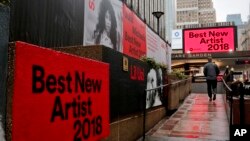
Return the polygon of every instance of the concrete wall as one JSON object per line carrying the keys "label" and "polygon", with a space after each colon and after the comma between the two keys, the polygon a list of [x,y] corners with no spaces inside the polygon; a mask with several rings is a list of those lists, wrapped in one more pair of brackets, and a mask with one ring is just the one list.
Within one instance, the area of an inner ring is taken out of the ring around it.
{"label": "concrete wall", "polygon": [[[119,120],[110,124],[110,133],[109,137],[102,141],[132,141],[137,140],[142,137],[143,133],[143,115],[131,115],[130,117],[122,119]],[[158,107],[157,109],[151,110],[146,113],[146,132],[148,131],[156,125],[159,121],[165,117],[166,113],[165,107]]]}

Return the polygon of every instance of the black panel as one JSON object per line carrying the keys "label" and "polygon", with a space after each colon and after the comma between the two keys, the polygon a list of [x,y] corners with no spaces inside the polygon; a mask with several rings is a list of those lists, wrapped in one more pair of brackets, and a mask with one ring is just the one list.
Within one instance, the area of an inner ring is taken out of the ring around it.
{"label": "black panel", "polygon": [[[103,54],[103,61],[106,62],[110,64],[110,104],[111,122],[118,118],[119,117],[121,117],[135,113],[142,112],[143,110],[143,99],[144,91],[146,88],[147,74],[149,70],[148,66],[144,63],[143,62],[133,58],[127,56],[113,50],[109,48],[102,48],[104,49]],[[136,66],[144,70],[144,80],[132,80],[130,76],[131,74],[131,68],[130,70],[131,65]],[[129,70],[128,72],[122,70],[123,62],[123,56],[124,56],[128,58]]]}
{"label": "black panel", "polygon": [[5,128],[5,124],[6,108],[6,90],[7,70],[8,50],[9,24],[9,17],[10,11],[8,7],[0,5],[0,24],[1,22],[0,29],[0,123],[1,121],[0,126],[3,125],[4,127],[2,128]]}
{"label": "black panel", "polygon": [[84,4],[84,0],[13,0],[11,10],[12,11],[11,16],[11,31],[10,40],[15,41],[19,40],[42,46],[49,47],[54,47],[76,45],[82,45],[83,41],[83,36]]}

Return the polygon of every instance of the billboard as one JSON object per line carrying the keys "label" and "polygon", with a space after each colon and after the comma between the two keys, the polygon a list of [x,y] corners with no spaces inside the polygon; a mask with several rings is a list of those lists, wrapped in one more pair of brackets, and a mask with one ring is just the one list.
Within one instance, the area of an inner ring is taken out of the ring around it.
{"label": "billboard", "polygon": [[[66,0],[30,0],[28,1],[14,1],[11,6],[12,10],[10,22],[11,27],[10,30],[10,41],[22,41],[46,47],[61,47],[78,45],[82,45],[86,46],[91,45],[104,45],[117,51],[125,54],[131,57],[138,59],[152,53],[146,53],[152,47],[147,46],[149,41],[146,42],[148,27],[138,15],[120,0],[76,0],[72,1]],[[162,48],[158,45],[162,43],[156,43],[154,48]],[[158,36],[153,30],[153,36]],[[160,42],[166,42],[161,37]],[[163,54],[162,58],[166,58],[166,54]],[[160,55],[154,55],[155,59]]]}
{"label": "billboard", "polygon": [[94,45],[98,44],[106,46],[134,58],[139,59],[144,56],[148,57],[155,58],[156,62],[168,65],[172,62],[167,62],[166,51],[168,47],[165,41],[158,36],[153,30],[149,30],[149,28],[133,11],[128,8],[126,4],[122,3],[122,1],[114,0],[104,0],[100,1],[92,0],[85,0],[84,33],[83,45]]}
{"label": "billboard", "polygon": [[211,27],[207,28],[187,29],[183,29],[183,45],[184,53],[197,53],[206,52],[210,53],[217,52],[223,52],[234,51],[235,49],[237,32],[235,26],[230,26],[226,27]]}
{"label": "billboard", "polygon": [[84,45],[104,45],[113,49],[120,52],[123,50],[121,41],[122,31],[122,2],[118,1],[108,0],[87,0],[85,1],[84,24]]}
{"label": "billboard", "polygon": [[154,59],[156,62],[168,65],[167,61],[168,47],[165,41],[162,40],[157,34],[153,32],[153,30],[148,27],[147,28],[146,33],[147,37],[146,35],[147,54],[146,56],[151,58],[155,58]]}
{"label": "billboard", "polygon": [[12,141],[18,141],[22,140],[29,141],[53,141],[58,140],[62,141],[91,140],[89,141],[99,140],[109,135],[110,130],[109,127],[109,66],[108,64],[63,53],[39,47],[29,44],[21,42],[17,42],[15,51],[14,76],[14,85],[12,111]]}
{"label": "billboard", "polygon": [[183,49],[183,46],[182,42],[183,40],[182,29],[175,29],[177,30],[173,30],[172,33],[172,49]]}
{"label": "billboard", "polygon": [[141,57],[146,55],[146,25],[133,13],[127,6],[123,6],[123,44],[124,50],[123,48],[123,53],[135,58],[140,59]]}

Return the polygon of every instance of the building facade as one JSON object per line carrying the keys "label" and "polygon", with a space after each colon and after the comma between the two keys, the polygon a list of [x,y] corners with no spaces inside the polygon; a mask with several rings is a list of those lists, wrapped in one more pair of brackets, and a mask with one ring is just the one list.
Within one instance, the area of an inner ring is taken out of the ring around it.
{"label": "building facade", "polygon": [[213,9],[213,4],[212,0],[176,0],[177,9],[176,10],[176,26],[177,28],[181,28],[185,25],[198,24],[215,23],[216,21],[216,13],[214,7]]}
{"label": "building facade", "polygon": [[171,40],[172,38],[172,32],[175,27],[176,23],[176,11],[175,13],[176,7],[176,0],[167,0],[166,3],[166,7],[165,11],[166,15],[166,39],[172,42]]}
{"label": "building facade", "polygon": [[242,25],[243,24],[241,16],[241,14],[229,14],[231,15],[227,15],[226,20],[228,22],[234,22],[235,24],[235,25],[239,26],[237,25]]}
{"label": "building facade", "polygon": [[242,26],[242,27],[240,31],[240,36],[239,43],[238,43],[240,46],[240,50],[250,50],[250,20],[249,18],[248,22],[243,25]]}

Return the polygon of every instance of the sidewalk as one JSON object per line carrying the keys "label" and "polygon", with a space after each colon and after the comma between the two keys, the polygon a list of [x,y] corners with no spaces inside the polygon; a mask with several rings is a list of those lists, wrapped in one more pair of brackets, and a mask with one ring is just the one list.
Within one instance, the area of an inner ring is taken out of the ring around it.
{"label": "sidewalk", "polygon": [[152,129],[146,134],[146,141],[222,141],[229,140],[229,123],[226,115],[226,111],[222,94],[217,94],[217,99],[213,102],[208,101],[208,96],[205,94],[192,94],[187,97],[183,103],[175,113],[168,119],[164,119],[160,122]]}

